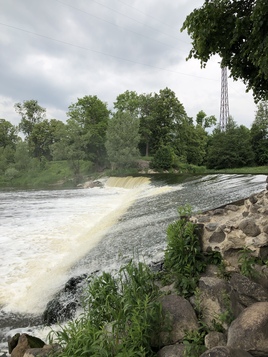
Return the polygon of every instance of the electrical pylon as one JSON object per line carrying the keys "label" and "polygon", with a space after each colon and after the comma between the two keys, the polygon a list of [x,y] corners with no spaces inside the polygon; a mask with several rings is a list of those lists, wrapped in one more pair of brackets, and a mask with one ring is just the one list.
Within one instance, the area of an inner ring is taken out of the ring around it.
{"label": "electrical pylon", "polygon": [[227,67],[221,67],[221,96],[220,115],[220,127],[222,131],[225,131],[229,118],[229,109],[228,90],[227,71]]}

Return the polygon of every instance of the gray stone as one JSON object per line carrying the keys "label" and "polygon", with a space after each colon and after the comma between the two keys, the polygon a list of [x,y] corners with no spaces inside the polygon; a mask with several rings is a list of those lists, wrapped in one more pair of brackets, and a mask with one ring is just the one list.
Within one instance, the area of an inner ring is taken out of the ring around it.
{"label": "gray stone", "polygon": [[226,346],[220,346],[216,347],[203,353],[200,357],[252,357],[252,355],[245,351],[238,349],[230,348]]}
{"label": "gray stone", "polygon": [[216,223],[210,223],[206,225],[205,228],[206,230],[211,231],[215,231],[218,226],[218,224]]}
{"label": "gray stone", "polygon": [[222,243],[225,239],[225,233],[221,230],[217,231],[215,231],[211,236],[209,240],[210,243]]}
{"label": "gray stone", "polygon": [[236,320],[234,320],[229,328],[228,333],[227,346],[234,348],[238,348],[244,350],[248,352],[253,356],[263,357],[267,357],[268,353],[268,302],[259,302],[254,304],[247,308],[240,314]]}
{"label": "gray stone", "polygon": [[167,331],[161,332],[160,337],[160,346],[170,345],[182,341],[185,336],[187,331],[193,331],[198,330],[198,321],[194,310],[189,301],[180,296],[174,294],[163,296],[160,300],[163,309],[164,317],[168,319],[171,327],[171,332]]}
{"label": "gray stone", "polygon": [[234,273],[230,279],[230,283],[232,290],[231,295],[231,300],[232,310],[236,318],[246,307],[247,307],[258,302],[268,301],[268,290],[259,284],[253,281],[247,277],[238,273]]}
{"label": "gray stone", "polygon": [[[210,328],[214,328],[214,323],[222,313],[225,313],[227,306],[227,299],[230,293],[230,287],[228,283],[224,280],[217,277],[209,277],[205,276],[200,278],[199,283],[200,296],[199,299],[199,304],[203,318],[203,320]],[[224,327],[227,328],[227,324],[224,324]]]}
{"label": "gray stone", "polygon": [[248,218],[241,221],[239,225],[239,229],[243,231],[243,233],[247,235],[248,236],[255,237],[261,233],[261,231],[260,229],[252,218]]}
{"label": "gray stone", "polygon": [[174,344],[176,345],[171,345],[163,347],[157,354],[157,357],[183,357],[184,355],[184,349],[185,349],[184,345],[180,344]]}
{"label": "gray stone", "polygon": [[215,331],[211,331],[213,332],[209,332],[205,337],[205,345],[207,349],[211,349],[218,346],[226,346],[227,342],[227,337],[225,334]]}

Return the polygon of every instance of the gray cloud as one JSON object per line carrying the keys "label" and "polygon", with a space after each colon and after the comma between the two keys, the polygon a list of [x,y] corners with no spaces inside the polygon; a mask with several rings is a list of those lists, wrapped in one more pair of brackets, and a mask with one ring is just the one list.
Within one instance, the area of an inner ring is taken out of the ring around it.
{"label": "gray cloud", "polygon": [[[10,0],[1,4],[0,23],[0,77],[0,116],[17,125],[19,119],[13,108],[14,103],[30,99],[37,99],[40,105],[46,108],[48,117],[66,120],[66,113],[69,105],[85,95],[96,95],[111,107],[117,96],[126,90],[132,90],[142,93],[158,92],[162,88],[168,87],[172,89],[183,104],[189,116],[194,117],[201,108],[208,114],[219,116],[220,96],[220,70],[217,57],[210,62],[205,70],[201,70],[199,63],[195,60],[185,61],[190,48],[190,40],[185,32],[180,34],[180,29],[185,18],[194,8],[202,5],[203,0],[145,0],[94,0],[90,1],[52,0],[43,1],[29,0]],[[250,126],[254,118],[255,106],[251,94],[245,94],[245,87],[242,83],[229,80],[230,113],[238,123]]]}

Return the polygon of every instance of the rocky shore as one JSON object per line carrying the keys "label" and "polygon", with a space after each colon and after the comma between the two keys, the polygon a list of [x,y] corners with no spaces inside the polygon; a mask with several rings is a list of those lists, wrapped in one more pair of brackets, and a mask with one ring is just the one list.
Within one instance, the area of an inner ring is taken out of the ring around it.
{"label": "rocky shore", "polygon": [[[160,287],[164,293],[161,299],[164,315],[168,316],[172,330],[168,333],[163,331],[161,335],[160,348],[157,353],[157,357],[169,357],[198,356],[196,352],[190,356],[191,346],[202,347],[204,351],[198,355],[204,357],[268,357],[268,191],[264,190],[244,200],[196,215],[190,218],[198,227],[203,252],[217,251],[221,254],[224,264],[220,266],[212,265],[208,266],[206,272],[202,274],[199,281],[197,293],[189,299],[185,299],[177,294],[174,284]],[[14,357],[47,356],[55,346],[48,346],[41,342],[41,346],[35,347],[26,334],[21,334],[9,342],[9,353]],[[200,331],[200,326],[206,326],[207,332],[204,341],[204,346],[198,344],[195,338]],[[73,281],[76,291],[78,286]]]}

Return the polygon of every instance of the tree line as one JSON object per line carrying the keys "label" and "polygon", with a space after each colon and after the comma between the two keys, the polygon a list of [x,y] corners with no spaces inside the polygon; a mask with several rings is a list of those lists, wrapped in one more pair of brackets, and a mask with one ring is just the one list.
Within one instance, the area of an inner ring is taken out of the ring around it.
{"label": "tree line", "polygon": [[[210,169],[219,169],[268,164],[268,105],[267,101],[261,101],[258,105],[256,116],[250,129],[242,125],[238,126],[233,119],[229,117],[229,122],[225,131],[221,130],[217,123],[215,116],[207,116],[203,110],[199,111],[194,119],[188,116],[183,105],[170,88],[164,88],[157,93],[139,94],[134,91],[127,91],[117,96],[113,111],[109,110],[106,103],[102,101],[95,95],[87,95],[70,105],[68,109],[66,124],[58,119],[46,119],[46,109],[40,106],[37,100],[26,100],[22,103],[17,103],[13,106],[20,117],[19,125],[15,126],[5,119],[0,119],[0,174],[12,176],[28,169],[30,165],[44,165],[49,161],[56,161],[67,160],[75,175],[79,175],[81,162],[89,162],[92,170],[96,171],[111,167],[113,169],[135,167],[137,160],[141,158],[150,158],[151,167],[160,170],[179,169],[181,164],[185,163],[200,166],[205,166]],[[23,133],[23,139],[19,134]]]}

